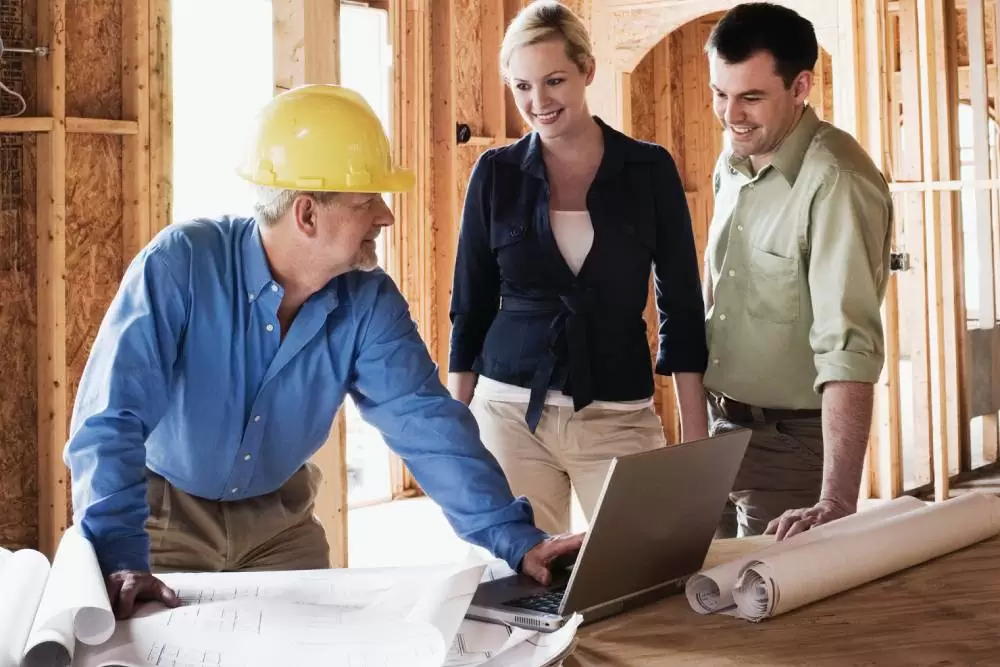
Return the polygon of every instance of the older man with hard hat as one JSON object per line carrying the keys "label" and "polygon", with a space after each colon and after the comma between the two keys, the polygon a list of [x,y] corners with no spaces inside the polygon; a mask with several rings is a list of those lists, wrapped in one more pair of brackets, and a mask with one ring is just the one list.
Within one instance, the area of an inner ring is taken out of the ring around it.
{"label": "older man with hard hat", "polygon": [[457,534],[546,584],[552,559],[579,549],[583,536],[549,536],[536,528],[526,499],[514,497],[499,466],[480,441],[476,423],[465,406],[449,397],[395,283],[377,267],[374,240],[394,220],[380,193],[407,191],[414,183],[413,173],[392,166],[389,144],[376,115],[357,92],[331,85],[310,85],[279,94],[263,109],[240,176],[259,187],[255,218],[200,219],[166,228],[132,260],[99,330],[79,386],[65,458],[71,470],[76,524],[93,544],[118,617],[130,617],[138,600],[152,599],[176,606],[178,599],[152,572],[171,570],[311,569],[329,567],[329,544],[313,510],[321,474],[308,460],[326,440],[335,414],[349,392],[364,418],[381,431],[388,446],[403,458],[424,490],[440,505]]}

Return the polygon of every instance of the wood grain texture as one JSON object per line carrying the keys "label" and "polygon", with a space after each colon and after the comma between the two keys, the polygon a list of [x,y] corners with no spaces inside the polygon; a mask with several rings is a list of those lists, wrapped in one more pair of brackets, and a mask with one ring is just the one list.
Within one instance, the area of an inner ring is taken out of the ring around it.
{"label": "wood grain texture", "polygon": [[122,205],[122,138],[116,136],[75,134],[67,136],[67,163],[74,167],[66,173],[66,264],[67,286],[66,309],[67,316],[66,353],[68,375],[67,410],[72,409],[81,376],[101,321],[117,290],[125,267],[122,251],[123,220]]}
{"label": "wood grain texture", "polygon": [[[702,616],[691,610],[684,595],[676,595],[659,603],[582,628],[578,633],[579,643],[573,654],[563,662],[564,667],[663,667],[672,666],[739,667],[866,667],[875,666],[940,667],[946,665],[995,665],[1000,649],[1000,550],[1000,538],[995,538],[757,624],[721,615]],[[710,550],[706,567],[749,553],[771,541],[769,537],[717,541]]]}
{"label": "wood grain texture", "polygon": [[37,429],[38,549],[49,558],[54,557],[56,548],[70,520],[68,509],[69,475],[61,456],[68,434],[68,414],[66,350],[66,160],[66,0],[50,0],[38,4],[39,33],[51,35],[50,50],[46,67],[40,67],[38,73],[38,111],[54,119],[52,131],[39,135],[38,142],[36,251],[37,353]]}
{"label": "wood grain texture", "polygon": [[446,378],[448,366],[449,343],[451,328],[449,312],[455,258],[453,250],[457,243],[457,231],[459,227],[459,201],[456,197],[455,169],[456,141],[456,79],[453,72],[456,64],[454,33],[456,26],[451,0],[431,0],[430,49],[430,81],[431,93],[430,114],[431,130],[430,135],[433,170],[431,228],[434,257],[434,323],[431,331],[432,353],[439,366],[442,380]]}
{"label": "wood grain texture", "polygon": [[[66,107],[68,116],[75,116],[108,119],[121,119],[123,102],[122,85],[123,35],[122,0],[71,0],[66,2]],[[129,3],[135,0],[124,0]]]}
{"label": "wood grain texture", "polygon": [[[36,178],[37,138],[33,133],[42,125],[52,128],[51,118],[37,118],[37,58],[10,55],[0,60],[0,81],[24,96],[27,107],[23,116],[12,118],[0,118],[0,295],[0,325],[5,333],[0,342],[0,465],[0,545],[7,549],[37,545],[38,523],[37,500],[37,352],[35,344],[37,320],[36,285]],[[36,3],[32,0],[3,0],[0,16],[0,35],[8,46],[33,45],[36,41]],[[20,102],[13,96],[0,92],[0,114],[20,112]]]}
{"label": "wood grain texture", "polygon": [[483,82],[484,68],[482,46],[484,34],[482,3],[493,0],[453,0],[454,23],[459,29],[454,35],[455,68],[453,74],[456,82],[455,87],[456,122],[469,125],[473,135],[481,137],[486,135]]}
{"label": "wood grain texture", "polygon": [[33,547],[37,544],[37,517],[36,346],[37,306],[36,301],[35,176],[36,137],[30,134],[18,135],[0,134],[0,239],[0,326],[5,333],[0,339],[0,421],[0,504],[0,545],[6,548]]}
{"label": "wood grain texture", "polygon": [[149,17],[149,105],[150,183],[150,231],[153,235],[172,222],[173,211],[173,103],[172,88],[170,0],[150,0]]}
{"label": "wood grain texture", "polygon": [[[0,34],[6,47],[30,47],[38,44],[37,31],[37,0],[1,0],[0,5]],[[25,55],[18,55],[7,53],[0,60],[0,80],[10,89],[20,94],[24,98],[25,108],[21,120],[38,116],[37,89],[36,81],[39,58]],[[7,116],[21,111],[21,103],[16,97],[5,92],[0,92],[0,116]],[[19,120],[18,118],[9,118],[0,118],[0,123]],[[1,128],[0,132],[17,131],[11,128]]]}

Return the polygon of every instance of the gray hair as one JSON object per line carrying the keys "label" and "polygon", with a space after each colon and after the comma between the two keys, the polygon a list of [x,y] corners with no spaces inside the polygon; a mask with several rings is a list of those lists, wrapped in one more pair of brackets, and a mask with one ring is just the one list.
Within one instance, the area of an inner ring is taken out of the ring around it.
{"label": "gray hair", "polygon": [[321,204],[326,204],[334,200],[338,192],[311,192],[262,186],[258,185],[254,187],[257,202],[253,205],[255,216],[262,226],[268,227],[274,225],[290,208],[297,197],[301,195],[309,195],[313,197]]}

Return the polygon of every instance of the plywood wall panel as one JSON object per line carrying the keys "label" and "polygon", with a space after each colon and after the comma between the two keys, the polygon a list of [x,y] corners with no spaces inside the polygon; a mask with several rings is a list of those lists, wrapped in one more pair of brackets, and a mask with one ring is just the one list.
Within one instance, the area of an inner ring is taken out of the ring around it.
{"label": "plywood wall panel", "polygon": [[[955,22],[957,34],[957,45],[956,49],[957,63],[959,67],[969,66],[969,51],[967,10],[965,6],[956,8],[955,13]],[[988,36],[994,34],[996,19],[995,3],[988,0],[985,4],[986,10],[984,15],[985,21],[985,29]],[[987,37],[985,44],[986,62],[993,65],[996,61],[994,40]]]}
{"label": "plywood wall panel", "polygon": [[654,61],[653,56],[655,51],[651,51],[639,64],[630,76],[632,120],[632,136],[645,141],[656,141],[656,116],[654,82]]}
{"label": "plywood wall panel", "polygon": [[122,110],[122,78],[121,74],[123,41],[122,22],[122,0],[67,0],[66,7],[66,116],[120,119]]}
{"label": "plywood wall panel", "polygon": [[5,333],[0,338],[0,491],[0,546],[10,549],[35,546],[37,542],[37,518],[36,337],[35,166],[35,137],[27,134],[0,134],[0,295],[0,329]]}
{"label": "plywood wall panel", "polygon": [[67,276],[67,330],[68,402],[71,410],[82,373],[94,339],[106,310],[116,292],[125,268],[122,256],[122,138],[115,136],[71,135],[67,138],[67,163],[73,167],[67,170],[66,260]]}
{"label": "plywood wall panel", "polygon": [[474,136],[485,136],[485,114],[483,96],[483,56],[481,46],[483,38],[482,11],[482,3],[494,0],[454,0],[454,21],[458,30],[454,36],[456,93],[456,106],[457,122],[468,124]]}

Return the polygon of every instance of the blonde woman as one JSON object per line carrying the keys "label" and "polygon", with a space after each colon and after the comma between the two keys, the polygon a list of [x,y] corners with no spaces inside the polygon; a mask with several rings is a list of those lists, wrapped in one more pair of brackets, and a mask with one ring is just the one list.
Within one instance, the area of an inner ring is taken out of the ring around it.
{"label": "blonde woman", "polygon": [[529,498],[539,528],[556,534],[569,531],[572,487],[589,522],[612,457],[665,446],[664,432],[653,406],[653,371],[643,316],[652,272],[660,323],[655,372],[675,379],[684,440],[707,436],[707,412],[702,377],[707,361],[703,301],[692,229],[682,184],[671,156],[661,147],[629,138],[589,113],[585,94],[596,70],[589,37],[578,16],[556,1],[529,4],[510,24],[501,48],[501,67],[520,112],[533,131],[510,146],[486,151],[473,169],[464,205],[453,287],[449,388],[453,396],[471,406],[486,446],[499,461],[515,493]]}

